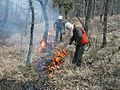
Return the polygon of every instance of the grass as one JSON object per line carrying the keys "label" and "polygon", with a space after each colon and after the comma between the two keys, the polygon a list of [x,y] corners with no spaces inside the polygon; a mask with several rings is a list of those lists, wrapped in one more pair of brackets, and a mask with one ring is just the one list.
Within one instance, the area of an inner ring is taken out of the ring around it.
{"label": "grass", "polygon": [[[90,32],[91,37],[90,39],[92,43],[92,45],[89,50],[84,53],[84,58],[81,67],[76,67],[73,63],[72,65],[71,61],[73,57],[74,50],[74,46],[70,46],[70,48],[66,48],[70,51],[68,58],[67,56],[64,61],[65,61],[59,69],[54,72],[55,77],[53,78],[47,77],[46,75],[42,74],[36,74],[33,67],[31,66],[26,66],[25,64],[26,58],[25,54],[28,53],[24,50],[20,51],[20,46],[15,46],[14,44],[10,45],[0,46],[0,88],[1,86],[3,90],[20,90],[32,87],[33,89],[34,90],[81,90],[119,90],[120,88],[120,54],[119,45],[120,41],[119,36],[119,31],[117,25],[112,28],[112,22],[117,23],[116,17],[111,17],[108,21],[110,26],[111,27],[107,29],[112,31],[108,32],[107,33],[107,40],[108,42],[105,48],[100,48],[102,40],[102,27],[97,17],[94,18],[95,21],[91,23]],[[64,38],[65,45],[67,45],[69,37],[66,35]],[[111,30],[114,29],[114,31]],[[26,48],[25,46],[24,49]]]}

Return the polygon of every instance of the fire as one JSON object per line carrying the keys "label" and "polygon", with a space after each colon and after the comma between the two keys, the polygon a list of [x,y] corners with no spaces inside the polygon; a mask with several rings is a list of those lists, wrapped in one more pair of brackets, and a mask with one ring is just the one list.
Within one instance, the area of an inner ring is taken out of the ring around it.
{"label": "fire", "polygon": [[46,72],[50,78],[56,79],[55,78],[54,71],[60,69],[60,65],[65,61],[63,60],[68,54],[67,50],[62,48],[57,49],[54,53],[54,56],[52,58],[52,63],[50,65],[46,66],[47,70]]}
{"label": "fire", "polygon": [[[37,67],[39,60],[44,60],[45,62],[44,63],[48,60],[50,60],[49,63],[45,64],[40,63],[42,64],[39,64],[42,66],[43,64],[43,68],[45,68],[44,71],[45,69],[45,73],[49,74],[47,75],[51,77],[55,75],[53,74],[55,70],[60,69],[61,64],[64,62],[64,59],[67,55],[68,57],[68,52],[63,46],[59,46],[56,50],[55,46],[51,45],[55,43],[48,44],[50,43],[47,44],[44,39],[42,41],[41,39],[40,45],[37,51],[38,56],[36,60],[35,58],[34,65],[36,65]],[[39,71],[40,68],[36,68],[35,66],[35,69]],[[45,55],[41,58],[43,59],[40,59],[42,54],[43,54]],[[50,45],[52,48],[52,49],[48,46]],[[45,53],[44,51],[45,48]],[[53,54],[48,54],[51,53]],[[46,56],[47,55],[49,56]],[[48,58],[50,59],[47,59]]]}
{"label": "fire", "polygon": [[38,55],[42,50],[43,49],[45,48],[47,44],[44,39],[42,41],[41,39],[40,46],[37,51]]}
{"label": "fire", "polygon": [[54,35],[55,31],[56,30],[52,30],[48,32],[48,35]]}
{"label": "fire", "polygon": [[60,69],[60,65],[65,61],[63,60],[68,54],[67,50],[62,48],[57,49],[54,53],[54,56],[50,58],[52,58],[52,63],[50,63],[47,67],[46,65],[47,71],[45,72],[49,74],[47,75],[53,74],[56,69]]}
{"label": "fire", "polygon": [[62,49],[62,48],[58,50],[57,49],[54,53],[54,56],[52,58],[52,62],[53,66],[57,68],[58,70],[60,67],[61,63],[65,62],[63,60],[68,54],[67,50],[66,49]]}
{"label": "fire", "polygon": [[45,47],[46,43],[44,41],[42,42],[41,43],[41,47]]}

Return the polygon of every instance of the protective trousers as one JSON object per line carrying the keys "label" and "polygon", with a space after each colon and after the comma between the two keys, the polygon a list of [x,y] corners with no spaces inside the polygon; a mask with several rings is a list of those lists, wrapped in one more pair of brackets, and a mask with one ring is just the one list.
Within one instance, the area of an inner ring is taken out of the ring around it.
{"label": "protective trousers", "polygon": [[57,27],[56,32],[55,41],[58,42],[58,37],[60,33],[60,42],[62,42],[62,29],[58,28]]}
{"label": "protective trousers", "polygon": [[85,45],[76,45],[76,49],[73,60],[72,59],[72,63],[78,65],[76,66],[81,66],[82,61],[83,57],[84,49]]}

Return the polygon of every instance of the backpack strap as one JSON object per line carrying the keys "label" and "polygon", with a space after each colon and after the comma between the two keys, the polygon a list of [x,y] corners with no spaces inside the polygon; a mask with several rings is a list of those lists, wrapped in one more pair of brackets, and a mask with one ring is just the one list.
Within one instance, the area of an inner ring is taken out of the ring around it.
{"label": "backpack strap", "polygon": [[81,28],[82,32],[82,33],[87,32],[85,30]]}
{"label": "backpack strap", "polygon": [[[77,27],[81,29],[82,33],[82,34],[86,32],[85,30],[80,27]],[[74,28],[76,28],[76,25],[74,25]]]}

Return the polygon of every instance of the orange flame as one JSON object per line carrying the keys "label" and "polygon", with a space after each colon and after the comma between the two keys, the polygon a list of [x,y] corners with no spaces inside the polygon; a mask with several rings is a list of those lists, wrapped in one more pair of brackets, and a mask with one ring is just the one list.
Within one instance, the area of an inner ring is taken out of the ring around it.
{"label": "orange flame", "polygon": [[53,28],[52,30],[48,32],[48,35],[54,35],[55,31]]}
{"label": "orange flame", "polygon": [[[53,72],[55,68],[56,69],[59,69],[62,62],[65,62],[63,60],[68,54],[67,50],[62,48],[58,50],[57,49],[54,53],[54,56],[52,58],[52,64],[54,65],[46,67],[48,68],[48,72]],[[53,69],[53,67],[54,67],[54,68]]]}
{"label": "orange flame", "polygon": [[44,39],[42,41],[41,39],[40,46],[37,51],[37,55],[38,54],[42,51],[41,50],[45,48],[47,44]]}
{"label": "orange flame", "polygon": [[[55,52],[54,50],[54,56],[50,57],[52,58],[52,62],[50,63],[48,63],[50,64],[44,67],[48,70],[45,72],[49,75],[50,75],[51,78],[53,75],[54,78],[54,76],[53,72],[57,69],[60,69],[60,65],[65,61],[63,59],[68,55],[68,51],[63,47],[59,47]],[[39,48],[37,51],[37,54],[40,54],[43,49],[46,48],[47,42],[46,44],[45,40],[41,40]],[[36,63],[38,62],[38,59],[37,59],[33,62]],[[51,75],[52,75],[52,76],[51,76]]]}

